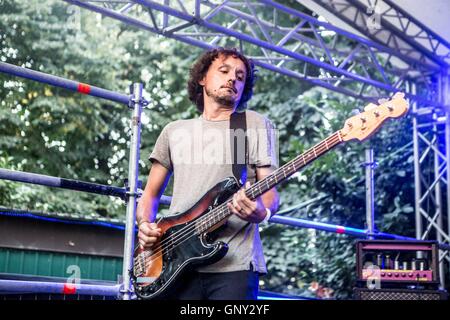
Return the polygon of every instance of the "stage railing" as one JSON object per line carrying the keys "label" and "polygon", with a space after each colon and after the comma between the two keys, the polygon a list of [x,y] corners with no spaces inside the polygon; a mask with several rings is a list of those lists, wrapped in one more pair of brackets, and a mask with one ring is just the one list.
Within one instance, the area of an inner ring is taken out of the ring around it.
{"label": "stage railing", "polygon": [[0,72],[28,79],[73,91],[87,95],[97,97],[127,105],[130,103],[130,96],[104,89],[84,83],[71,80],[37,71],[25,68],[2,62],[0,62]]}
{"label": "stage railing", "polygon": [[[105,99],[127,105],[132,111],[130,124],[132,133],[130,147],[129,170],[128,181],[129,185],[124,194],[128,202],[127,207],[125,231],[123,271],[123,284],[120,290],[123,300],[128,300],[132,294],[130,272],[133,266],[132,262],[133,256],[135,232],[135,220],[137,204],[137,199],[139,195],[138,184],[138,169],[141,128],[141,118],[142,108],[149,103],[143,99],[142,94],[143,84],[133,84],[130,95],[121,94],[84,83],[71,80],[55,76],[6,63],[0,61],[0,72],[28,79],[88,95]],[[84,182],[64,179],[59,178],[43,176],[21,174],[17,173],[15,176],[28,182],[34,181],[38,184],[43,184],[60,187],[64,185],[68,188],[69,184],[73,190],[94,192],[94,190],[101,194],[110,192],[117,193],[122,193],[117,189],[106,188],[103,186],[92,184],[88,184]],[[11,172],[3,171],[3,175],[14,176]]]}

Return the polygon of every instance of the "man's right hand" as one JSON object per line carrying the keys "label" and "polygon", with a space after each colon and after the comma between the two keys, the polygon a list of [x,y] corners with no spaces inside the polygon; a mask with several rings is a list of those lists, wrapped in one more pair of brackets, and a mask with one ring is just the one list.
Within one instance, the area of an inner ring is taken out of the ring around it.
{"label": "man's right hand", "polygon": [[141,249],[150,248],[154,245],[154,243],[158,241],[162,234],[161,228],[157,228],[157,224],[155,223],[151,223],[148,221],[143,221],[139,223],[139,230],[138,234],[139,244]]}

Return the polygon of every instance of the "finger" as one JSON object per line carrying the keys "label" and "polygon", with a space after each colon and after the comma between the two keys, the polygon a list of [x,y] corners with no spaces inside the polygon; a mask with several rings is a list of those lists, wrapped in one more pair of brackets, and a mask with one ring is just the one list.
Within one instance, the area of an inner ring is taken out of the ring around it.
{"label": "finger", "polygon": [[255,207],[256,203],[248,198],[245,193],[243,189],[242,192],[238,195],[237,200],[238,198],[237,202],[239,206],[247,211],[248,211],[252,212]]}
{"label": "finger", "polygon": [[141,240],[139,241],[140,245],[140,247],[143,251],[144,250],[147,248],[151,248],[153,246],[153,242],[152,244],[146,244],[145,241]]}
{"label": "finger", "polygon": [[144,236],[149,237],[157,237],[157,238],[161,237],[161,233],[158,232],[153,230],[146,230],[142,231],[141,229],[141,232]]}
{"label": "finger", "polygon": [[148,236],[160,236],[162,232],[161,233],[161,228],[154,229],[153,230],[149,224],[142,224],[139,230],[141,231]]}
{"label": "finger", "polygon": [[[237,201],[238,205],[234,207],[237,212],[238,212],[237,215],[242,218],[244,219],[248,217],[254,211],[250,208],[252,207],[247,206],[242,199],[238,200]],[[239,197],[236,198],[239,199]]]}
{"label": "finger", "polygon": [[239,213],[235,206],[233,205],[235,204],[227,203],[227,205],[231,212],[235,214],[239,214]]}
{"label": "finger", "polygon": [[161,228],[158,228],[158,225],[155,223],[151,223],[148,221],[146,221],[141,223],[140,227],[144,228],[148,228],[148,229],[161,231]]}
{"label": "finger", "polygon": [[158,239],[157,237],[153,236],[148,236],[142,233],[139,233],[138,236],[140,240],[144,241],[145,244],[153,243],[157,241]]}
{"label": "finger", "polygon": [[254,211],[254,210],[251,204],[249,205],[248,206],[245,202],[241,203],[241,207],[244,214],[249,215]]}
{"label": "finger", "polygon": [[249,189],[251,185],[250,182],[247,181],[245,184],[245,189]]}
{"label": "finger", "polygon": [[144,223],[143,222],[142,227],[147,229],[150,230],[155,230],[159,232],[161,232],[161,228],[158,228],[158,225],[155,223]]}
{"label": "finger", "polygon": [[233,206],[236,211],[240,211],[242,209],[240,205],[239,204],[238,200],[239,196],[236,194],[234,194],[233,199]]}
{"label": "finger", "polygon": [[155,230],[147,228],[143,228],[138,230],[142,232],[142,233],[148,236],[153,236],[157,237],[161,236],[161,230],[155,229]]}
{"label": "finger", "polygon": [[150,223],[148,224],[151,229],[158,229],[158,225],[155,223]]}
{"label": "finger", "polygon": [[239,213],[231,203],[227,203],[227,205],[230,211],[234,214],[242,218],[243,218],[240,212]]}
{"label": "finger", "polygon": [[246,193],[244,189],[241,189],[239,192],[240,197],[243,199],[245,199],[250,200],[246,194]]}

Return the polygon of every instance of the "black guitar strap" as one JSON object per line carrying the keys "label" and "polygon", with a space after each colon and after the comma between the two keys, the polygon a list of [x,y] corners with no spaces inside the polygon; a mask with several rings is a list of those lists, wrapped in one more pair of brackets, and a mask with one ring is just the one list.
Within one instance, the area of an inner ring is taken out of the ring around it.
{"label": "black guitar strap", "polygon": [[[231,115],[230,120],[230,138],[232,158],[232,169],[234,177],[239,181],[240,185],[243,186],[247,179],[248,150],[247,122],[246,121],[246,111],[239,113],[236,112]],[[247,228],[250,224],[250,222],[246,222],[236,233],[223,242],[228,243],[236,237],[242,229]]]}
{"label": "black guitar strap", "polygon": [[235,112],[231,115],[230,120],[230,136],[232,163],[232,171],[234,176],[241,185],[244,185],[247,179],[248,148],[246,115],[246,111],[242,112]]}

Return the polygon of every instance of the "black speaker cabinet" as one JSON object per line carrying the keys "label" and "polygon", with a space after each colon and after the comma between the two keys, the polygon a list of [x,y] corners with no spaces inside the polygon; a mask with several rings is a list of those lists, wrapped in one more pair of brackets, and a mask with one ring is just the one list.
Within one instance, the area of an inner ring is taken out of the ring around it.
{"label": "black speaker cabinet", "polygon": [[358,288],[354,288],[354,298],[357,300],[448,300],[448,295],[446,291],[436,290],[430,290],[408,289],[378,289]]}

